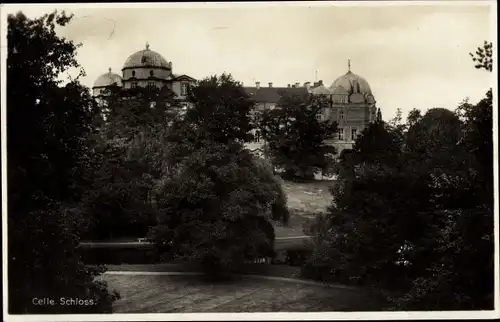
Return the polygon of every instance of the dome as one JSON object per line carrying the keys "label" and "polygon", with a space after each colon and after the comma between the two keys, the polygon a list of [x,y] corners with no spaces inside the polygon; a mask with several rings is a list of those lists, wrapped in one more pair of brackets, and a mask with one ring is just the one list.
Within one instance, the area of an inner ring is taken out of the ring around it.
{"label": "dome", "polygon": [[310,90],[310,92],[314,95],[329,95],[330,93],[330,92],[327,88],[322,85],[315,87]]}
{"label": "dome", "polygon": [[113,85],[122,86],[122,79],[120,75],[113,73],[112,72],[110,67],[108,73],[103,74],[98,77],[94,83],[93,88],[100,87],[107,87]]}
{"label": "dome", "polygon": [[149,45],[146,43],[146,48],[135,53],[129,56],[125,62],[122,69],[133,68],[150,67],[171,69],[171,65],[163,56],[156,52],[149,49]]}
{"label": "dome", "polygon": [[349,70],[346,74],[336,79],[329,88],[332,93],[338,94],[342,94],[359,93],[364,95],[367,94],[372,94],[371,89],[367,81],[363,78],[353,73]]}

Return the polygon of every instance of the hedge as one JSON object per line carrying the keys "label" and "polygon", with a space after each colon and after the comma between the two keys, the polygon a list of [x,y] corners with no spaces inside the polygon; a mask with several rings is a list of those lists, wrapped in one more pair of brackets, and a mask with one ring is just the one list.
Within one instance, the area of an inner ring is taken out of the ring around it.
{"label": "hedge", "polygon": [[[128,246],[118,247],[114,245],[108,246],[90,247],[91,246],[80,247],[79,250],[83,263],[91,265],[102,264],[112,264],[116,265],[123,264],[154,264],[169,261],[161,258],[165,256],[165,252],[160,251],[152,245]],[[290,248],[282,249],[276,252],[276,256],[270,261],[274,264],[284,264],[292,266],[302,266],[311,253],[311,249],[304,247],[291,246]]]}

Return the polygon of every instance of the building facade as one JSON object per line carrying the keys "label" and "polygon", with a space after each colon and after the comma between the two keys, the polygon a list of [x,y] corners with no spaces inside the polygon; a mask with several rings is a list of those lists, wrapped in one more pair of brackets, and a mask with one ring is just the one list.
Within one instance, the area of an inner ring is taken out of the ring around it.
{"label": "building facade", "polygon": [[[255,107],[253,113],[258,113],[267,109],[273,109],[277,107],[280,100],[283,95],[303,95],[307,96],[309,94],[307,89],[297,84],[293,86],[283,87],[274,87],[272,83],[268,83],[267,87],[260,86],[260,82],[256,82],[254,87],[242,87],[246,93],[255,103]],[[255,138],[253,142],[246,143],[246,147],[259,155],[263,155],[264,140],[260,136],[257,130],[252,130]]]}
{"label": "building facade", "polygon": [[328,141],[337,149],[338,155],[343,150],[352,148],[357,137],[371,122],[375,121],[377,112],[376,102],[369,84],[364,78],[352,72],[349,65],[348,72],[335,80],[328,89],[321,82],[310,90],[311,94],[316,95],[329,95],[331,104],[329,108],[324,109],[319,117],[323,120],[327,120],[338,123],[338,132],[333,140]]}
{"label": "building facade", "polygon": [[[324,95],[328,97],[330,102],[329,106],[318,113],[318,119],[324,121],[337,122],[338,126],[338,131],[328,143],[336,148],[338,156],[345,149],[351,149],[357,137],[371,122],[375,121],[377,112],[376,102],[369,84],[364,78],[358,75],[354,74],[351,70],[349,61],[347,73],[337,78],[328,88],[324,85],[322,80],[313,83],[307,82],[301,86],[299,82],[285,87],[273,87],[271,82],[268,87],[261,87],[258,81],[255,87],[245,87],[245,92],[256,101],[256,111],[277,107],[280,97],[285,93],[289,95],[301,95],[305,94],[314,95]],[[248,148],[257,151],[262,151],[265,142],[257,136],[255,142],[247,144]]]}
{"label": "building facade", "polygon": [[177,96],[181,100],[186,98],[187,91],[187,87],[196,83],[196,79],[184,74],[174,74],[173,69],[172,62],[168,62],[162,55],[150,49],[147,43],[145,49],[137,51],[129,56],[124,63],[121,72],[121,76],[112,72],[111,69],[106,73],[99,76],[96,80],[92,88],[94,97],[99,98],[103,96],[104,90],[110,86],[115,85],[127,89],[138,87],[154,86],[158,88],[167,87],[173,91]]}
{"label": "building facade", "polygon": [[[336,79],[327,89],[322,80],[313,83],[307,82],[302,85],[300,83],[290,84],[285,87],[274,87],[272,82],[266,86],[261,86],[260,82],[256,82],[255,86],[242,88],[255,103],[254,114],[262,110],[277,108],[282,95],[326,95],[331,103],[318,114],[318,119],[323,121],[338,122],[338,131],[328,143],[334,146],[339,154],[345,149],[351,149],[358,135],[372,122],[376,119],[377,111],[376,102],[369,84],[364,78],[351,72],[350,61],[347,72]],[[109,69],[108,73],[100,75],[96,80],[92,89],[95,98],[102,98],[105,89],[113,85],[128,89],[136,87],[154,86],[160,88],[167,87],[173,91],[180,100],[186,99],[187,87],[196,84],[196,79],[184,74],[173,74],[172,62],[167,61],[162,55],[150,49],[147,43],[145,49],[135,52],[127,58],[122,68],[120,76]],[[248,148],[258,153],[263,151],[264,142],[255,131],[255,141],[247,144]]]}

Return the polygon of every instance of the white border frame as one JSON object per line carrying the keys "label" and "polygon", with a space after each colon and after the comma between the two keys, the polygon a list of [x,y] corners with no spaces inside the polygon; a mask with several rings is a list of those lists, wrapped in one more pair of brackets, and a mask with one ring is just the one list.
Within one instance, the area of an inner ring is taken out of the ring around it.
{"label": "white border frame", "polygon": [[[107,314],[85,315],[9,315],[7,311],[7,226],[7,190],[6,131],[6,97],[5,86],[1,86],[1,122],[2,182],[2,213],[3,281],[4,315],[7,321],[154,321],[177,320],[181,321],[202,320],[212,321],[229,320],[368,320],[385,319],[389,320],[416,319],[491,319],[499,316],[499,296],[500,292],[498,275],[499,269],[499,216],[498,191],[499,187],[498,176],[498,108],[497,44],[494,44],[493,52],[494,58],[492,78],[493,96],[494,174],[494,187],[496,194],[494,207],[495,249],[495,311],[434,311],[412,312],[407,311],[397,312],[344,312],[300,313],[201,313],[149,314]],[[474,5],[489,5],[492,9],[492,14],[490,18],[492,35],[491,41],[495,42],[497,38],[497,1],[443,1],[346,1],[318,2],[314,1],[294,2],[257,2],[219,3],[215,2],[205,3],[102,3],[62,4],[15,4],[16,8],[41,7],[56,7],[60,10],[70,11],[77,6],[81,8],[109,8],[118,6],[122,8],[185,8],[202,7],[206,8],[249,7],[267,7],[316,6],[397,6],[406,5],[410,6],[431,5],[447,6]],[[3,8],[11,6],[2,4],[0,8],[1,18],[0,22],[1,30],[0,46],[1,62],[1,84],[6,84],[6,40],[7,30],[6,21],[7,15]],[[481,46],[482,40],[477,45]]]}

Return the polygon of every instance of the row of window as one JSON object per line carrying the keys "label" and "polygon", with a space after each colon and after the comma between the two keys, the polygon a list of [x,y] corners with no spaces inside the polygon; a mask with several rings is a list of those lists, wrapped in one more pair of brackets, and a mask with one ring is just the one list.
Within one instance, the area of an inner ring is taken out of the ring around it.
{"label": "row of window", "polygon": [[[137,82],[135,81],[134,80],[131,84],[131,88],[137,88]],[[153,87],[151,86],[155,86],[155,82],[153,81],[149,81],[148,84],[148,86]]]}
{"label": "row of window", "polygon": [[[338,128],[337,137],[338,140],[345,140],[344,135],[344,129],[342,128]],[[357,130],[356,128],[352,128],[351,131],[351,140],[356,140],[357,134]]]}
{"label": "row of window", "polygon": [[[150,70],[150,77],[153,77],[154,75],[154,71],[152,70]],[[136,73],[133,69],[132,73],[132,77],[135,77]]]}
{"label": "row of window", "polygon": [[[322,113],[317,113],[316,116],[317,120],[320,121],[324,118],[322,118]],[[344,112],[341,111],[339,114],[339,119],[342,120],[344,119]]]}
{"label": "row of window", "polygon": [[[187,95],[188,84],[185,84],[185,83],[181,85],[181,95],[185,96],[186,95]],[[137,88],[137,82],[135,81],[134,80],[131,84],[131,88]],[[155,82],[153,81],[149,81],[147,85],[152,87],[155,86]]]}
{"label": "row of window", "polygon": [[[344,135],[344,129],[342,128],[338,128],[337,137],[338,140],[345,140]],[[357,130],[356,128],[352,128],[351,130],[351,134],[350,139],[354,141],[357,137]],[[260,134],[261,133],[258,132],[254,133],[254,140],[255,142],[259,142],[260,140]]]}

